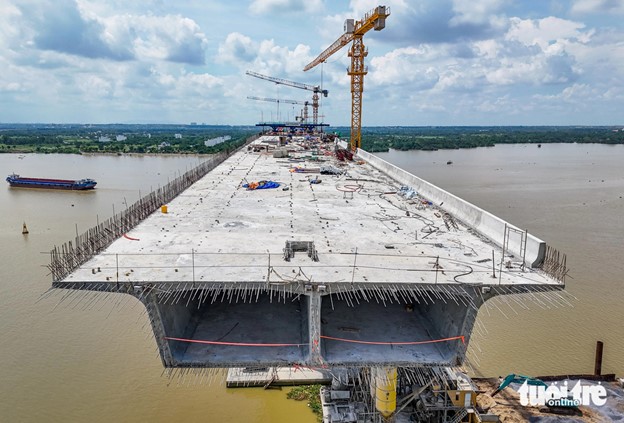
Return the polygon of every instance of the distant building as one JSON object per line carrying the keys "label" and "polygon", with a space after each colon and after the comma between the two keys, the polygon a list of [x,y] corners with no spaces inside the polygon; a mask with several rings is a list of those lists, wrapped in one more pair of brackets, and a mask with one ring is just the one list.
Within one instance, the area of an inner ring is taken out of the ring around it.
{"label": "distant building", "polygon": [[116,137],[116,141],[123,141],[127,140],[127,137],[124,135],[117,135]]}
{"label": "distant building", "polygon": [[171,144],[167,142],[163,142],[159,144],[158,147],[160,149],[171,146]]}
{"label": "distant building", "polygon": [[173,136],[177,139],[182,139],[182,134],[177,133]]}
{"label": "distant building", "polygon": [[227,135],[228,136],[223,136],[215,138],[214,138],[204,141],[204,145],[208,147],[213,146],[220,143],[227,141],[231,139],[231,136]]}
{"label": "distant building", "polygon": [[112,140],[109,137],[105,136],[100,136],[98,139],[99,142],[109,142]]}

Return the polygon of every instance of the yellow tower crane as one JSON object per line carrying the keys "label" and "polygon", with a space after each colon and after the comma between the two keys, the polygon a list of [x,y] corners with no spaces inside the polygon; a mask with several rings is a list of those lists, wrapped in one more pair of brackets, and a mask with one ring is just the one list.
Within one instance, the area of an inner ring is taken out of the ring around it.
{"label": "yellow tower crane", "polygon": [[345,20],[344,34],[340,37],[330,46],[304,68],[305,71],[309,70],[321,63],[325,62],[330,56],[352,41],[353,41],[349,54],[351,58],[351,65],[347,72],[351,77],[352,110],[351,121],[351,131],[350,146],[353,151],[361,147],[361,122],[362,100],[364,76],[367,72],[367,68],[364,65],[364,59],[368,53],[363,43],[363,37],[365,33],[372,29],[378,31],[385,28],[385,20],[390,14],[390,8],[385,6],[378,6],[364,16],[361,20],[357,21],[350,19]]}

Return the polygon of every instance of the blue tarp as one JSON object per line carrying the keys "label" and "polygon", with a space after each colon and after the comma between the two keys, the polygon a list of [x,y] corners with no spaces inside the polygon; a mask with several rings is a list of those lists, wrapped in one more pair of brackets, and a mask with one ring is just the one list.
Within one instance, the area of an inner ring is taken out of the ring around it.
{"label": "blue tarp", "polygon": [[243,185],[243,187],[249,189],[247,190],[266,189],[272,189],[280,187],[280,183],[273,181],[260,181],[258,182],[253,182],[246,184]]}

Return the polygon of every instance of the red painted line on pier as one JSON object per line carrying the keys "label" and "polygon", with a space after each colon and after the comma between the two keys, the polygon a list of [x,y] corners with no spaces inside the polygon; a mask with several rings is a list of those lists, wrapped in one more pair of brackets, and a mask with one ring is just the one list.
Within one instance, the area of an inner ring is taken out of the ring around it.
{"label": "red painted line on pier", "polygon": [[[196,343],[213,345],[232,346],[257,347],[290,347],[295,346],[297,347],[310,345],[307,343],[248,343],[232,342],[214,341],[169,337],[164,337],[164,339],[182,342]],[[461,340],[464,345],[465,343],[465,336],[460,336],[422,341],[392,342],[384,342],[364,341],[333,337],[321,335],[320,338],[337,341],[362,344],[377,345],[415,345],[445,342],[456,340]]]}
{"label": "red painted line on pier", "polygon": [[310,344],[304,343],[246,343],[230,342],[214,341],[200,340],[179,338],[169,337],[165,337],[166,340],[170,340],[184,342],[196,343],[216,345],[231,346],[259,347],[272,347],[305,346]]}
{"label": "red painted line on pier", "polygon": [[377,345],[414,345],[434,343],[444,342],[456,340],[461,340],[465,345],[465,340],[464,336],[458,336],[446,338],[430,340],[422,341],[393,342],[382,342],[364,341],[333,337],[322,335],[320,337],[324,339],[345,342],[362,344]]}

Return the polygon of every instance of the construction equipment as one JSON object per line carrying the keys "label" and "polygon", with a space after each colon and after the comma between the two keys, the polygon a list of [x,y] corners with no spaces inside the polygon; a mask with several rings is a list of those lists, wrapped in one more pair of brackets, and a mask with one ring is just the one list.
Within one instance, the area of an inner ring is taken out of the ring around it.
{"label": "construction equipment", "polygon": [[313,92],[312,102],[313,116],[313,124],[317,126],[318,122],[319,93],[326,97],[328,96],[328,90],[324,90],[319,86],[314,86],[302,83],[295,82],[283,79],[260,74],[256,72],[250,71],[246,71],[246,74],[257,78],[266,80],[279,84],[296,88],[307,90]]}
{"label": "construction equipment", "polygon": [[523,375],[509,374],[503,379],[498,388],[490,395],[493,397],[496,395],[511,383],[523,384],[526,381],[528,385],[541,386],[548,387],[548,385],[544,382],[542,380]]}
{"label": "construction equipment", "polygon": [[274,102],[278,104],[278,115],[279,113],[279,103],[296,104],[300,105],[304,105],[304,108],[302,109],[302,113],[301,117],[296,117],[295,120],[301,119],[302,123],[306,123],[308,118],[308,109],[309,101],[301,101],[285,99],[280,99],[268,98],[252,96],[247,96],[248,99],[256,100],[261,101]]}
{"label": "construction equipment", "polygon": [[[578,408],[580,401],[571,394],[572,390],[567,396],[564,396],[555,389],[553,392],[549,393],[548,390],[549,386],[543,381],[537,378],[522,375],[508,374],[502,381],[499,386],[491,395],[492,398],[496,395],[511,383],[524,384],[541,387],[544,389],[543,393],[545,402],[541,404],[548,406],[548,413],[570,415],[582,415]],[[539,392],[535,400],[539,400]],[[567,393],[567,388],[565,390]]]}
{"label": "construction equipment", "polygon": [[351,134],[350,143],[352,152],[361,147],[361,119],[363,86],[364,76],[367,72],[367,68],[364,65],[364,59],[368,53],[363,43],[363,37],[365,33],[372,29],[378,31],[385,28],[385,20],[390,14],[390,8],[385,6],[378,6],[367,14],[360,20],[346,19],[344,27],[344,34],[338,38],[335,42],[304,68],[304,71],[310,70],[319,64],[324,62],[333,54],[349,43],[353,41],[349,54],[351,58],[351,65],[347,72],[351,77],[352,110],[351,123]]}

